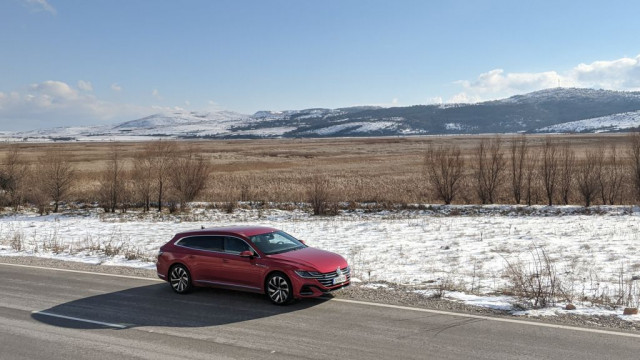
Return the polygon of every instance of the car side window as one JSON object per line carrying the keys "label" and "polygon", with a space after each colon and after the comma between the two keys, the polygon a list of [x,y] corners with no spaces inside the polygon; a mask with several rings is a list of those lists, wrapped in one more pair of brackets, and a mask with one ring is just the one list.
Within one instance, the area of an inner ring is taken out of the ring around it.
{"label": "car side window", "polygon": [[217,251],[223,251],[223,244],[224,238],[217,236],[193,236],[180,240],[178,245],[186,247],[200,250]]}
{"label": "car side window", "polygon": [[215,251],[223,251],[223,244],[224,238],[219,236],[206,236],[208,237],[204,237],[204,250]]}
{"label": "car side window", "polygon": [[225,237],[224,244],[224,250],[226,253],[235,254],[240,254],[242,251],[251,250],[247,243],[243,241],[240,239],[233,237]]}

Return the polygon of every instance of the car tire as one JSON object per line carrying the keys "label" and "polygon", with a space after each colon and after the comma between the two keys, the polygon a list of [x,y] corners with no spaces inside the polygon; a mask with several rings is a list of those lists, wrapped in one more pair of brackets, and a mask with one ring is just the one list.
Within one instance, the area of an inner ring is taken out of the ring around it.
{"label": "car tire", "polygon": [[174,291],[179,294],[186,294],[190,292],[193,288],[190,274],[187,268],[184,265],[179,264],[172,266],[169,272],[169,283]]}
{"label": "car tire", "polygon": [[293,302],[293,289],[290,281],[287,276],[280,272],[276,272],[269,275],[266,281],[265,286],[265,292],[267,296],[271,302],[277,305],[286,305]]}

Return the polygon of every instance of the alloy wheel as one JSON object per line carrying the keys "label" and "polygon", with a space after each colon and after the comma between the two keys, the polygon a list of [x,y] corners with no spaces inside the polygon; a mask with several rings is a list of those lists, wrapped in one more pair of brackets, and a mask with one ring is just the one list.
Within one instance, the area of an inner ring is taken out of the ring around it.
{"label": "alloy wheel", "polygon": [[186,269],[182,266],[178,265],[173,268],[170,274],[170,283],[174,291],[181,294],[189,291],[191,286],[189,274]]}
{"label": "alloy wheel", "polygon": [[267,288],[268,290],[268,295],[271,301],[279,305],[284,304],[290,301],[291,297],[291,290],[288,281],[283,277],[279,275],[275,275],[270,278]]}

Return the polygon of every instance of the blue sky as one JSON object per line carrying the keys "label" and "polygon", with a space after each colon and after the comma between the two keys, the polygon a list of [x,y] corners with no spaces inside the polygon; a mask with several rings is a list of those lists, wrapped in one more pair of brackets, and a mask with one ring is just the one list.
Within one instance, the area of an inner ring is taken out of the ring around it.
{"label": "blue sky", "polygon": [[638,32],[640,4],[630,1],[417,1],[333,0],[316,1],[290,0],[248,1],[100,0],[82,1],[44,0],[3,0],[0,9],[0,131],[75,125],[107,124],[174,109],[200,111],[223,110],[251,113],[257,111],[362,105],[399,106],[445,102],[476,102],[558,86],[592,87],[620,90],[640,90],[640,38]]}

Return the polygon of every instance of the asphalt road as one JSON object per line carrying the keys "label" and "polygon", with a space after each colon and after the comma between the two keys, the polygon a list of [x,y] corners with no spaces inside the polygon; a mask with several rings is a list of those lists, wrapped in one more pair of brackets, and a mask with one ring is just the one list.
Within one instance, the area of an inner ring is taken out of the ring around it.
{"label": "asphalt road", "polygon": [[534,323],[497,321],[485,318],[333,300],[306,300],[284,308],[271,305],[263,296],[215,289],[202,289],[185,296],[174,294],[166,283],[146,279],[121,277],[12,266],[0,263],[0,359],[161,359],[165,358],[222,359],[466,359],[638,359],[640,355],[640,334],[583,331],[576,329],[544,326]]}

